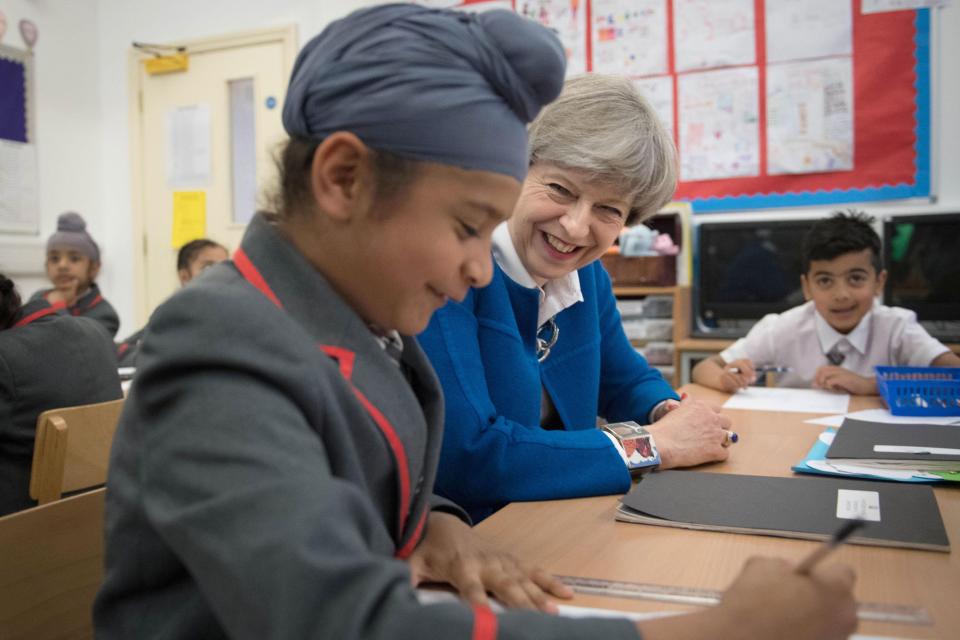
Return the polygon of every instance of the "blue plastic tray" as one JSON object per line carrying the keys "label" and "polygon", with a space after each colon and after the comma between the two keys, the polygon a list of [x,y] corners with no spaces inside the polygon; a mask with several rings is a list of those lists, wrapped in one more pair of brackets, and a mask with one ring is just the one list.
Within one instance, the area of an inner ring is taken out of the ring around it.
{"label": "blue plastic tray", "polygon": [[903,416],[960,416],[960,368],[928,367],[902,367],[876,366],[878,389],[892,414]]}

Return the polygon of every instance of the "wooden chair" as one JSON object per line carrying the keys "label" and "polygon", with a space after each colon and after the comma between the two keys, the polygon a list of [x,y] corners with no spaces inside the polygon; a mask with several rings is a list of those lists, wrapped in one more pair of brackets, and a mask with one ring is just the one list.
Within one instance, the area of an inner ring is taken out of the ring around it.
{"label": "wooden chair", "polygon": [[93,638],[92,606],[95,595],[103,579],[104,487],[86,493],[22,511],[0,518],[0,638],[7,640],[67,640]]}
{"label": "wooden chair", "polygon": [[123,399],[113,401],[45,411],[38,418],[30,484],[30,496],[41,505],[60,499],[64,493],[98,486],[105,483],[110,449],[123,404]]}

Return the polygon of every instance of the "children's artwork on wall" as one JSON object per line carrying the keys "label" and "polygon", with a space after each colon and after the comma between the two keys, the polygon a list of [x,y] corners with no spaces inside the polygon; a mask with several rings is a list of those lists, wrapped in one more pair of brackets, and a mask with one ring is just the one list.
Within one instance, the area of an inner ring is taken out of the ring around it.
{"label": "children's artwork on wall", "polygon": [[567,58],[567,76],[586,72],[588,68],[587,39],[587,0],[515,0],[514,9],[522,15],[540,23],[556,32],[564,48]]}
{"label": "children's artwork on wall", "polygon": [[593,0],[591,17],[592,57],[592,71],[632,76],[650,76],[666,74],[668,70],[667,12],[664,0]]}
{"label": "children's artwork on wall", "polygon": [[[555,30],[568,55],[568,76],[587,71],[624,74],[636,83],[671,131],[679,151],[680,179],[675,199],[691,202],[695,213],[930,197],[930,8],[898,10],[908,6],[937,5],[941,0],[683,0],[511,0],[496,0],[497,6],[506,6]],[[492,2],[467,0],[458,5],[469,9]]]}
{"label": "children's artwork on wall", "polygon": [[759,155],[758,74],[755,66],[711,70],[681,75],[678,79],[678,110],[680,166],[680,180],[689,181],[759,175]]}
{"label": "children's artwork on wall", "polygon": [[34,112],[33,69],[33,57],[31,52],[0,45],[0,233],[37,233],[39,229],[39,212],[37,162],[33,117]]}

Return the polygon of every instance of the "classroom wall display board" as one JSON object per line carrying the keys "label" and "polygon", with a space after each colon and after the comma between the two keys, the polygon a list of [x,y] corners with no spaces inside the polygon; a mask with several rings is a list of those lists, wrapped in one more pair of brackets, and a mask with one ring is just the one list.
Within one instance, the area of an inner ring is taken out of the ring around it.
{"label": "classroom wall display board", "polygon": [[474,12],[506,7],[555,29],[568,56],[568,75],[591,71],[623,74],[634,80],[657,110],[676,140],[680,162],[680,183],[675,198],[692,202],[694,213],[930,197],[930,9],[877,10],[877,2],[854,0],[470,0],[449,3]]}
{"label": "classroom wall display board", "polygon": [[0,233],[37,233],[39,229],[39,203],[37,181],[37,156],[33,125],[34,117],[33,56],[31,52],[0,45]]}

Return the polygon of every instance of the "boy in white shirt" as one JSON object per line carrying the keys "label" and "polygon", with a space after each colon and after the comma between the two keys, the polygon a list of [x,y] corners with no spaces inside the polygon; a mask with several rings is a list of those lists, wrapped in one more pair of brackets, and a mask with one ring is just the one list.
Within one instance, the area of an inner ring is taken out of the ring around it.
{"label": "boy in white shirt", "polygon": [[746,336],[721,353],[699,363],[693,370],[693,382],[732,393],[756,381],[758,366],[783,368],[777,378],[778,387],[813,387],[864,395],[878,394],[873,368],[878,365],[909,366],[960,366],[960,358],[926,332],[917,321],[915,313],[906,309],[881,305],[876,298],[882,291],[887,275],[881,264],[880,239],[871,226],[872,219],[861,212],[840,213],[816,223],[805,238],[801,281],[806,303],[780,314],[767,315],[756,324]]}

